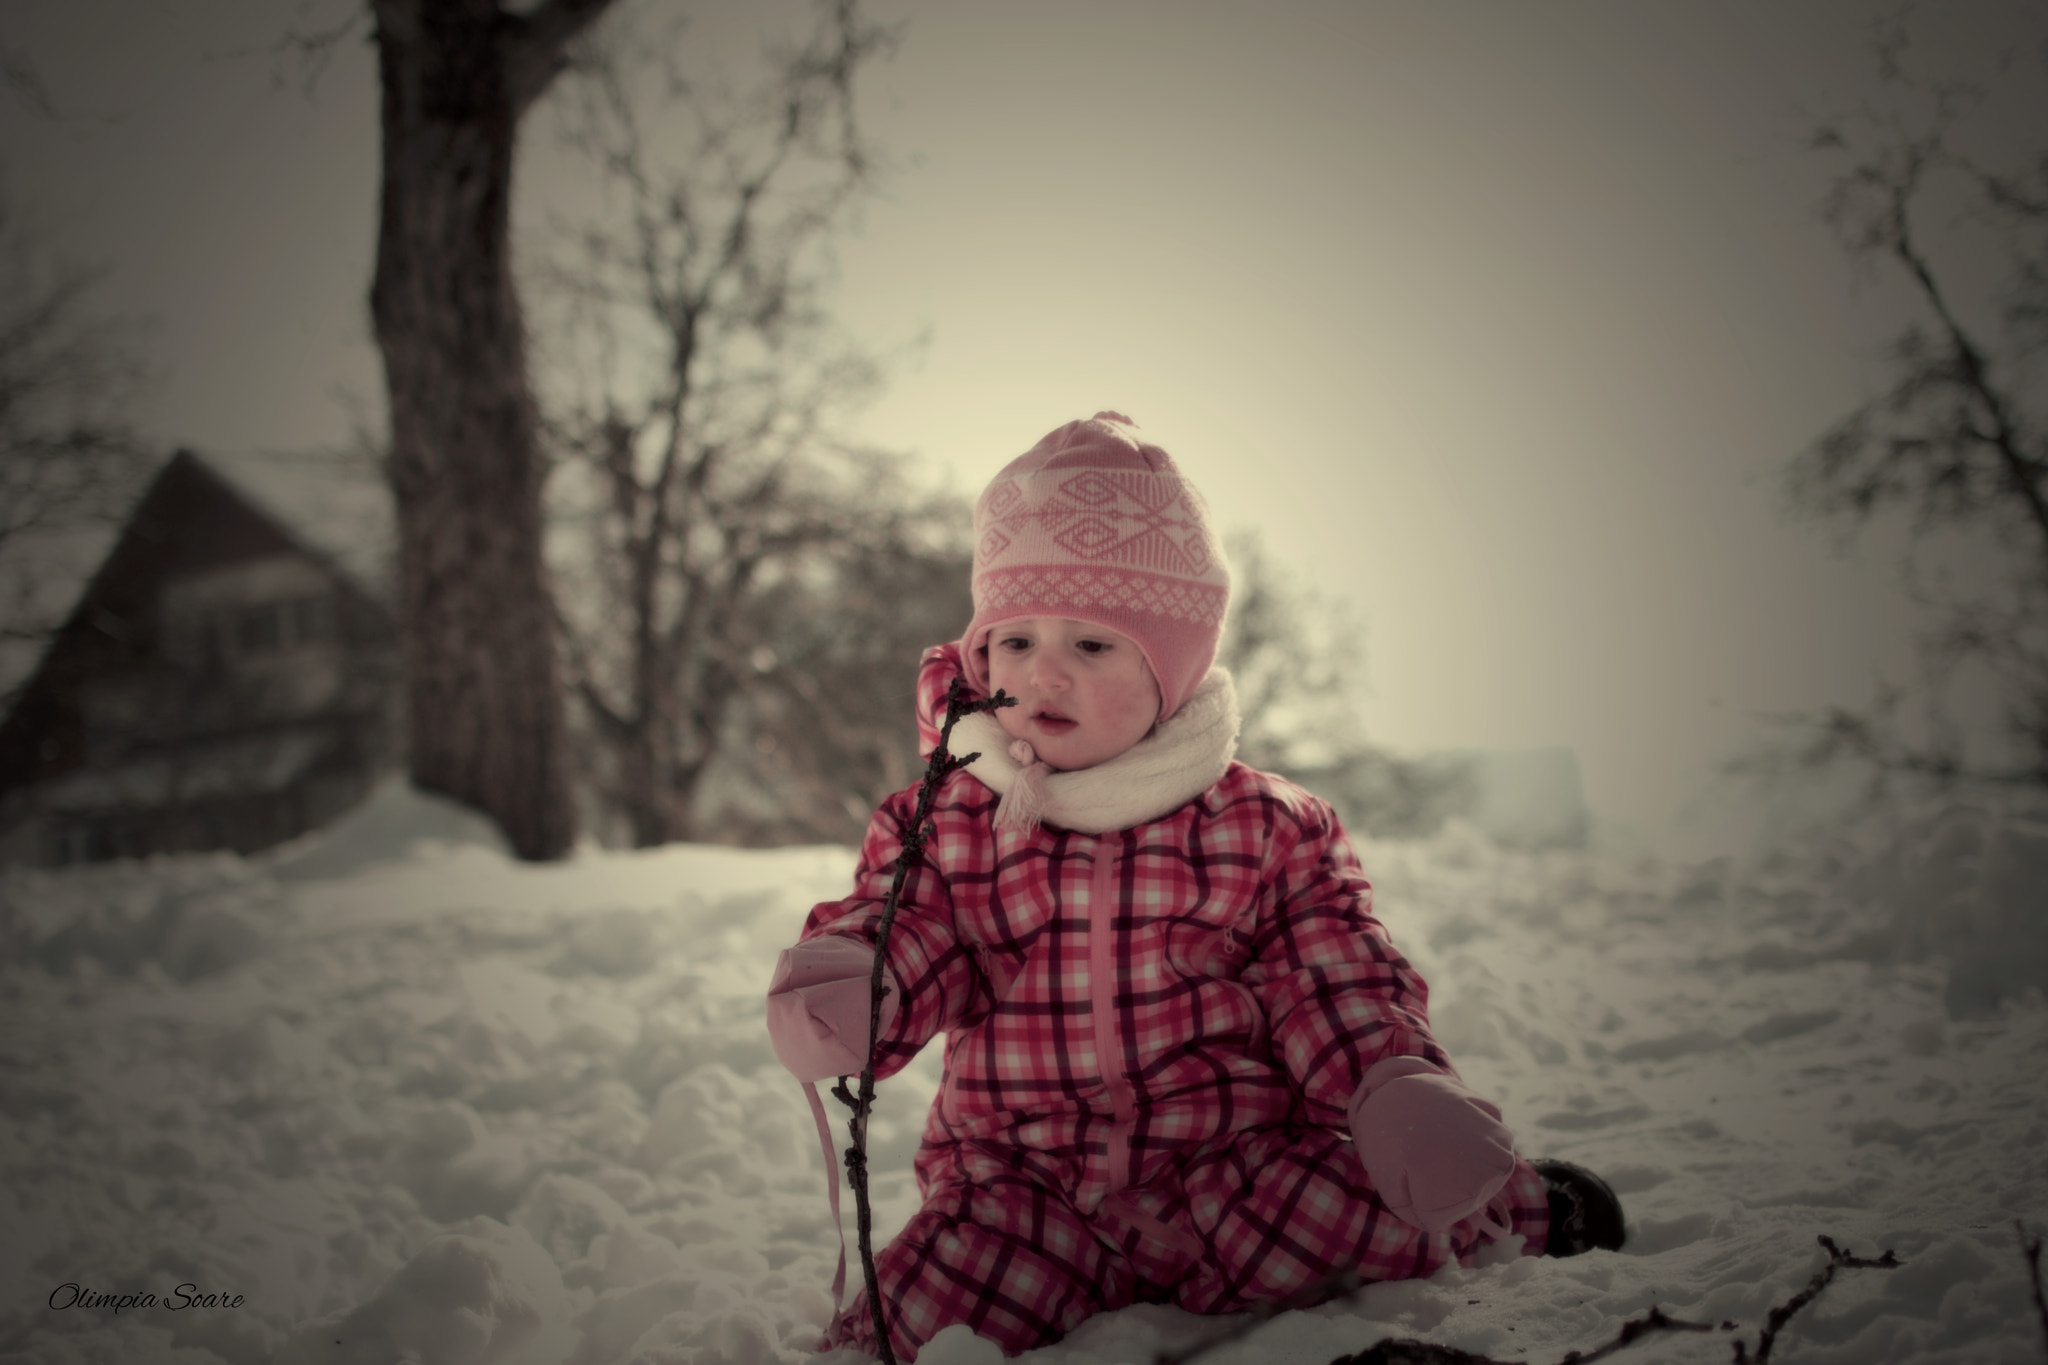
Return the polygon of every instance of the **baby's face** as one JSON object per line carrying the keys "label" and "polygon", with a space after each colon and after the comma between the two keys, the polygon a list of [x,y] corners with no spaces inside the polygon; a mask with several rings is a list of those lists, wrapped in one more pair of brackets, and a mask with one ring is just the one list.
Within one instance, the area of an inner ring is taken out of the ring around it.
{"label": "baby's face", "polygon": [[1036,617],[998,623],[989,636],[988,668],[992,686],[1018,698],[1020,704],[995,711],[1002,727],[1011,737],[1028,741],[1041,759],[1057,770],[1085,769],[1114,757],[1146,737],[1159,715],[1160,691],[1140,648],[1126,636],[1073,618]]}

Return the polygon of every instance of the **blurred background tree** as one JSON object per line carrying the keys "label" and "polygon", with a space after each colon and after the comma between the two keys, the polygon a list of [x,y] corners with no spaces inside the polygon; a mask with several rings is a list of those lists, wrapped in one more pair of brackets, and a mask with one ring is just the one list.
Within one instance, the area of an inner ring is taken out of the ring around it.
{"label": "blurred background tree", "polygon": [[[838,435],[883,380],[883,363],[838,333],[827,310],[834,242],[873,187],[875,158],[855,118],[855,82],[897,39],[847,0],[823,0],[795,41],[768,49],[756,77],[694,59],[690,8],[657,0],[563,0],[527,10],[476,69],[444,70],[463,37],[501,8],[482,0],[382,0],[368,8],[384,65],[385,212],[375,307],[394,405],[390,442],[375,439],[399,512],[399,610],[408,623],[413,781],[485,809],[526,857],[555,856],[574,827],[551,788],[574,779],[592,829],[612,843],[854,841],[879,800],[917,777],[913,679],[922,648],[955,637],[968,618],[971,516],[967,500],[932,487],[905,456],[861,448]],[[1284,582],[1250,534],[1235,538],[1238,593],[1222,658],[1239,676],[1246,760],[1300,777],[1374,833],[1427,832],[1457,803],[1457,782],[1365,743],[1347,699],[1359,666],[1358,632],[1338,607]],[[111,401],[128,378],[111,334],[77,311],[89,279],[73,271],[35,295],[15,273],[7,344],[8,515],[36,505],[84,508],[86,490],[46,482],[87,462],[28,462],[32,450],[120,450],[132,445]],[[430,86],[482,82],[453,112],[478,121],[494,108],[515,124],[545,97],[562,153],[586,168],[591,194],[556,198],[549,230],[510,267],[510,129],[435,129]],[[490,646],[534,601],[533,582],[507,569],[525,499],[544,474],[550,543],[540,591],[560,654]],[[510,720],[548,710],[513,673],[553,668],[568,703],[561,735],[505,735]],[[435,291],[432,261],[467,225],[498,245]],[[310,69],[363,23],[358,9],[347,22],[291,40]],[[449,197],[460,146],[493,176],[482,198]],[[46,381],[16,363],[36,318],[49,320]],[[46,416],[63,400],[108,420],[29,421],[31,389]],[[497,527],[479,543],[462,529],[481,517]],[[490,716],[475,701],[495,689],[505,706]],[[451,549],[487,542],[496,549],[466,559]],[[418,140],[452,139],[435,160]],[[474,583],[448,598],[457,570]]]}
{"label": "blurred background tree", "polygon": [[1925,623],[1917,642],[1918,677],[1885,679],[1872,703],[1801,719],[1800,764],[1860,764],[1881,788],[1898,777],[2048,788],[2048,442],[2044,442],[2044,358],[2048,358],[2048,138],[2006,114],[2018,89],[2048,77],[2048,48],[2030,51],[2015,43],[2003,68],[1981,81],[1932,80],[1915,71],[1910,10],[1882,23],[1874,51],[1887,101],[1878,111],[1823,123],[1812,144],[1838,164],[1821,211],[1850,257],[1883,284],[1903,287],[1911,314],[1884,348],[1885,387],[1822,434],[1788,465],[1785,484],[1793,507],[1851,540],[1876,529],[1904,536],[1903,580]]}
{"label": "blurred background tree", "polygon": [[1237,757],[1247,764],[1283,774],[1331,802],[1351,832],[1379,837],[1408,837],[1432,834],[1449,815],[1471,807],[1475,777],[1468,767],[1450,761],[1428,762],[1398,755],[1367,741],[1353,701],[1364,669],[1364,633],[1344,602],[1301,588],[1272,563],[1255,531],[1240,529],[1225,537],[1233,575],[1232,603],[1217,661],[1233,673],[1242,721]]}
{"label": "blurred background tree", "polygon": [[126,415],[129,399],[142,376],[133,323],[94,310],[93,295],[100,274],[53,253],[14,203],[0,193],[0,650],[6,651],[8,689],[0,692],[0,716],[13,705],[13,692],[71,604],[79,575],[105,547],[105,534],[127,510],[150,470]]}
{"label": "blurred background tree", "polygon": [[919,649],[956,633],[967,618],[967,507],[916,487],[903,457],[848,444],[834,430],[881,382],[878,362],[835,332],[822,301],[831,275],[830,243],[871,181],[872,159],[854,116],[855,77],[895,41],[848,2],[823,5],[803,42],[769,52],[757,85],[734,89],[728,72],[690,70],[684,15],[656,5],[623,9],[581,48],[561,105],[562,141],[597,177],[585,214],[555,222],[556,247],[531,272],[544,346],[549,439],[558,460],[553,495],[567,531],[553,559],[571,686],[584,736],[582,774],[608,837],[642,847],[682,839],[775,842],[857,839],[874,804],[915,776],[913,686]]}
{"label": "blurred background tree", "polygon": [[[408,773],[417,787],[456,799],[491,816],[519,857],[542,861],[566,855],[575,835],[568,737],[544,548],[543,486],[547,473],[528,359],[528,337],[512,266],[511,207],[517,129],[564,69],[568,50],[612,0],[550,0],[517,9],[492,0],[370,0],[381,93],[380,213],[369,311],[384,371],[390,425],[385,467],[396,514]],[[341,41],[354,22],[315,41]]]}

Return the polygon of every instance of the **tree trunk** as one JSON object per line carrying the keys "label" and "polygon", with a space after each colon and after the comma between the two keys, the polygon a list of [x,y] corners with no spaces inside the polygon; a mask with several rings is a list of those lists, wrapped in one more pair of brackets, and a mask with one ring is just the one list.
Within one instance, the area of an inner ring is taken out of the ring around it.
{"label": "tree trunk", "polygon": [[496,820],[518,857],[539,861],[565,855],[574,837],[564,702],[542,546],[544,466],[510,259],[509,211],[518,118],[551,79],[564,46],[609,0],[552,0],[524,16],[504,14],[494,0],[374,0],[382,91],[382,197],[371,311],[386,374],[391,423],[387,475],[396,501],[411,779],[419,786],[474,806]]}

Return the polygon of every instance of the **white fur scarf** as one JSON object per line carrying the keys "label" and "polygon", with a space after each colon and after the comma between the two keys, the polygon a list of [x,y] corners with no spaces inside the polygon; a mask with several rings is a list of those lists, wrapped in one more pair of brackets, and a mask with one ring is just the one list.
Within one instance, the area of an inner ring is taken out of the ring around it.
{"label": "white fur scarf", "polygon": [[[1212,669],[1178,711],[1130,749],[1094,767],[1068,772],[1051,771],[1036,763],[1031,771],[1011,753],[1013,742],[991,713],[974,713],[956,722],[949,748],[957,753],[980,752],[967,770],[1005,800],[1004,807],[1025,816],[1023,824],[1037,818],[1080,833],[1097,834],[1145,823],[1179,807],[1218,781],[1228,767],[1235,751],[1240,720],[1230,673],[1220,667]],[[1015,786],[1027,788],[1017,793],[1023,803],[1009,799]]]}

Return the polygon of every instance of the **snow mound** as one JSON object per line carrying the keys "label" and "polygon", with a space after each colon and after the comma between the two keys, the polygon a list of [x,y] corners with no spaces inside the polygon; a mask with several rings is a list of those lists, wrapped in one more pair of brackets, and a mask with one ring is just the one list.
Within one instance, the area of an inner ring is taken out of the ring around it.
{"label": "snow mound", "polygon": [[561,1276],[548,1256],[525,1232],[479,1217],[435,1239],[387,1279],[366,1303],[302,1327],[275,1357],[276,1365],[384,1365],[397,1360],[416,1360],[422,1365],[542,1365],[561,1360],[574,1343]]}
{"label": "snow mound", "polygon": [[1944,1000],[1953,1019],[1992,1018],[2003,1001],[2048,988],[2048,820],[1986,803],[1970,803],[1917,812],[1859,867],[1845,886],[1845,895],[1889,910],[1888,943],[1896,960],[1922,961],[1945,957],[1951,962]]}
{"label": "snow mound", "polygon": [[503,854],[510,853],[501,833],[488,819],[457,803],[417,791],[404,777],[395,775],[382,780],[363,802],[332,824],[265,856],[273,874],[282,880],[308,880],[346,876],[374,863],[410,856],[416,849],[466,845]]}
{"label": "snow mound", "polygon": [[1770,857],[1748,875],[1740,893],[1751,901],[1749,963],[1760,968],[1795,967],[1834,957],[1883,965],[1936,964],[1945,972],[1943,1003],[1954,1021],[1995,1018],[2005,1003],[2048,992],[2048,819],[2030,802],[1981,796],[1921,803],[1878,812],[1851,826],[1802,841]]}

